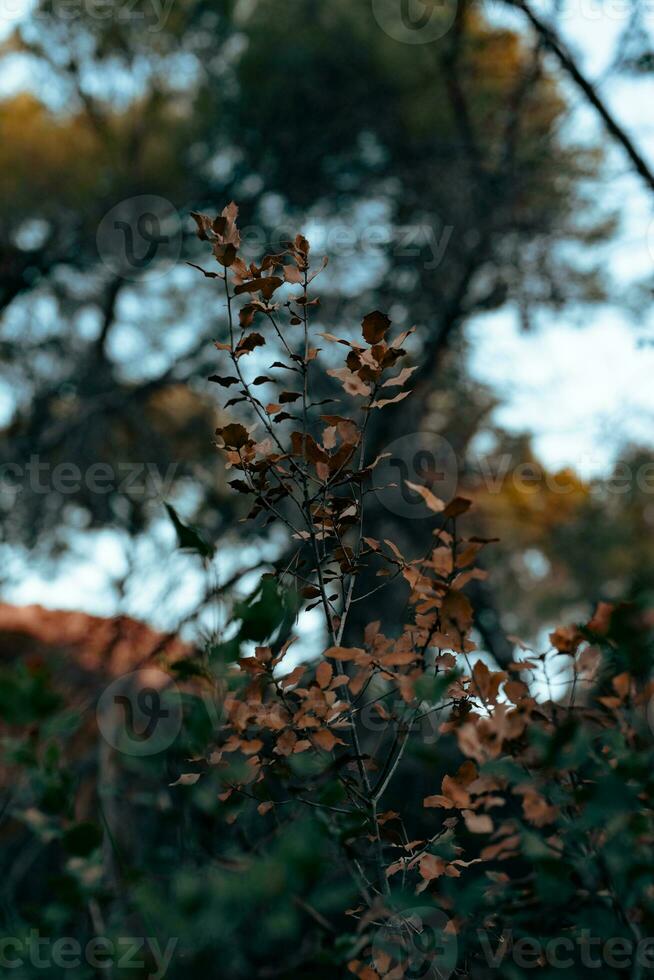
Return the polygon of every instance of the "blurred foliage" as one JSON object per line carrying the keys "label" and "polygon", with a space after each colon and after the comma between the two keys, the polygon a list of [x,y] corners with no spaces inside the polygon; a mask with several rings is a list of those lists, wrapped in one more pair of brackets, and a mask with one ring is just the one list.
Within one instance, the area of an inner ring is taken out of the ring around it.
{"label": "blurred foliage", "polygon": [[[600,170],[600,154],[563,142],[566,106],[555,80],[523,39],[470,13],[452,38],[435,47],[400,45],[385,35],[366,6],[300,0],[287,8],[262,0],[249,4],[190,1],[172,4],[156,21],[154,6],[138,2],[121,18],[98,18],[81,6],[75,17],[61,18],[56,4],[42,3],[5,43],[5,60],[28,65],[34,89],[4,99],[0,111],[0,161],[8,179],[0,193],[0,292],[3,307],[2,376],[14,405],[1,442],[4,459],[21,464],[35,452],[44,463],[74,462],[85,472],[93,462],[148,461],[165,473],[173,463],[180,494],[194,481],[194,510],[215,536],[231,526],[232,508],[224,493],[210,439],[215,420],[204,381],[211,367],[209,339],[221,328],[222,308],[179,264],[164,280],[124,280],[102,261],[95,238],[102,218],[116,203],[143,194],[163,196],[178,210],[187,236],[189,210],[237,195],[256,234],[270,236],[291,216],[323,219],[341,234],[354,230],[355,243],[332,257],[336,274],[357,259],[360,302],[373,309],[388,291],[418,326],[426,388],[447,383],[439,362],[463,321],[475,312],[517,302],[525,318],[541,306],[602,296],[601,280],[585,261],[577,264],[561,248],[572,241],[589,244],[610,231],[610,222],[587,195],[586,180]],[[161,510],[153,498],[124,491],[37,494],[26,481],[21,493],[4,492],[4,539],[48,550],[66,548],[69,528],[117,525],[138,534]],[[367,253],[360,240],[372,221],[387,239]],[[398,423],[421,428],[422,402],[417,401],[414,415]],[[195,255],[184,236],[182,257]],[[193,390],[178,386],[191,377]]]}
{"label": "blurred foliage", "polygon": [[[3,699],[15,706],[2,717],[2,874],[0,892],[3,935],[18,944],[2,951],[24,963],[10,974],[28,980],[43,973],[29,957],[40,956],[51,977],[90,980],[98,971],[82,957],[78,966],[58,966],[51,955],[57,938],[70,937],[84,950],[94,937],[103,936],[102,957],[117,978],[140,978],[158,971],[172,979],[205,970],[236,978],[374,976],[386,948],[404,951],[405,963],[425,969],[425,946],[410,939],[389,945],[382,914],[361,917],[356,879],[349,874],[344,854],[355,859],[363,826],[292,799],[262,814],[256,797],[225,800],[217,770],[208,768],[201,757],[217,731],[206,715],[219,710],[225,665],[197,651],[202,674],[184,694],[184,726],[174,745],[163,755],[140,759],[123,756],[107,768],[86,735],[86,752],[72,746],[77,726],[54,695],[56,677],[19,662],[3,670]],[[563,939],[568,944],[537,964],[541,975],[556,978],[561,959],[576,976],[601,976],[649,975],[633,966],[639,942],[646,952],[654,923],[651,807],[654,761],[648,710],[654,632],[647,597],[635,595],[608,615],[601,611],[586,628],[561,630],[551,637],[559,648],[542,660],[555,675],[577,658],[580,679],[591,659],[601,664],[594,686],[581,695],[580,709],[572,714],[563,698],[533,711],[525,740],[507,741],[501,754],[479,765],[479,786],[501,786],[508,804],[498,819],[498,790],[486,809],[501,830],[489,840],[479,826],[445,831],[439,810],[423,810],[422,799],[443,784],[443,792],[464,794],[444,818],[465,806],[466,783],[449,777],[463,759],[457,724],[435,742],[414,736],[384,805],[409,815],[411,839],[439,838],[429,852],[436,861],[451,861],[463,851],[469,863],[416,897],[394,874],[389,900],[399,917],[435,915],[425,942],[437,940],[436,965],[444,975],[479,978],[531,976],[540,951]],[[248,610],[261,606],[254,594],[235,637],[231,658],[248,649]],[[384,828],[386,854],[403,854],[392,818]],[[297,757],[296,778],[323,770],[324,761]],[[322,800],[340,800],[335,774],[323,776]],[[189,767],[200,775],[194,785],[167,785]],[[443,938],[441,915],[456,921],[456,940]],[[258,635],[274,635],[280,619],[271,618]],[[127,937],[149,937],[135,951]],[[87,727],[95,707],[81,713]],[[373,728],[365,737],[369,744],[379,736]]]}

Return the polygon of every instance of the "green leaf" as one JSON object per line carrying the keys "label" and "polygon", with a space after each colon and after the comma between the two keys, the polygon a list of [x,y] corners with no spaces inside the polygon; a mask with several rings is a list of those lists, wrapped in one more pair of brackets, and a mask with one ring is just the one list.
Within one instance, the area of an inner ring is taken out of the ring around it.
{"label": "green leaf", "polygon": [[199,554],[205,558],[212,558],[215,550],[214,547],[206,542],[199,531],[195,528],[182,522],[172,505],[165,503],[166,510],[177,533],[178,545],[180,549],[194,552]]}

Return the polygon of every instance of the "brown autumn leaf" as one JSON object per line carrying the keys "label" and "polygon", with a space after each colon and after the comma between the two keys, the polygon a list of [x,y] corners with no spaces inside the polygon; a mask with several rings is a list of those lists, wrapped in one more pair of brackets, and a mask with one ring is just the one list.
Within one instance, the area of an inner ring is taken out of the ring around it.
{"label": "brown autumn leaf", "polygon": [[450,799],[451,799],[455,806],[461,808],[470,806],[470,795],[463,784],[455,777],[445,775],[442,781],[441,789],[443,794]]}
{"label": "brown autumn leaf", "polygon": [[291,443],[293,450],[295,456],[302,457],[315,464],[320,463],[329,464],[329,458],[324,449],[318,445],[314,438],[310,434],[297,431],[291,432]]}
{"label": "brown autumn leaf", "polygon": [[297,683],[301,678],[305,672],[306,668],[304,665],[299,665],[292,670],[289,674],[280,679],[280,684],[282,688],[287,689]]}
{"label": "brown autumn leaf", "polygon": [[388,405],[400,402],[412,393],[411,389],[400,393],[392,398],[375,400],[371,403],[370,408],[378,408],[380,409]]}
{"label": "brown autumn leaf", "polygon": [[329,752],[333,751],[336,745],[340,745],[344,744],[343,740],[337,737],[328,729],[322,729],[312,733],[311,737],[313,742],[318,745],[319,748]]}
{"label": "brown autumn leaf", "polygon": [[385,314],[379,311],[373,311],[365,316],[362,321],[362,334],[365,340],[370,344],[378,344],[384,337],[390,326],[391,322],[390,318]]}
{"label": "brown autumn leaf", "polygon": [[520,836],[516,834],[505,837],[497,843],[489,845],[481,851],[481,857],[482,861],[506,860],[516,856],[519,852],[520,840]]}
{"label": "brown autumn leaf", "polygon": [[318,666],[316,670],[316,679],[321,689],[324,689],[328,687],[333,677],[333,668],[328,662],[323,660]]}
{"label": "brown autumn leaf", "polygon": [[282,285],[283,281],[279,276],[258,277],[241,283],[235,287],[234,294],[237,295],[248,292],[252,293],[261,292],[265,299],[269,300],[277,288]]}
{"label": "brown autumn leaf", "polygon": [[350,342],[343,338],[340,338],[331,333],[327,332],[321,332],[319,331],[317,335],[322,337],[329,342],[334,343],[338,343],[350,347],[352,346]]}
{"label": "brown autumn leaf", "polygon": [[587,624],[587,629],[592,632],[598,635],[605,636],[609,630],[612,616],[615,610],[615,604],[604,602],[599,602],[591,619]]}
{"label": "brown autumn leaf", "polygon": [[236,248],[231,242],[227,243],[218,243],[214,244],[212,251],[219,264],[226,268],[230,267],[236,258],[237,253]]}
{"label": "brown autumn leaf", "polygon": [[365,396],[370,394],[371,389],[354,373],[346,368],[331,369],[327,370],[326,374],[341,381],[343,387],[347,394]]}
{"label": "brown autumn leaf", "polygon": [[197,229],[197,235],[200,240],[205,241],[209,240],[207,232],[211,230],[211,221],[208,216],[191,210],[190,214],[196,223]]}
{"label": "brown autumn leaf", "polygon": [[303,284],[303,274],[295,265],[285,265],[283,270],[285,282],[293,284]]}
{"label": "brown autumn leaf", "polygon": [[500,685],[507,677],[506,673],[502,671],[498,671],[492,672],[482,660],[478,660],[473,667],[472,676],[475,691],[479,694],[485,702],[495,702],[497,699]]}
{"label": "brown autumn leaf", "polygon": [[263,747],[263,741],[260,739],[253,739],[251,740],[242,740],[240,744],[240,749],[243,754],[248,755],[253,755],[258,753]]}
{"label": "brown autumn leaf", "polygon": [[255,308],[252,304],[248,304],[239,311],[239,325],[244,329],[252,325],[255,317]]}
{"label": "brown autumn leaf", "polygon": [[424,798],[423,805],[426,808],[435,808],[452,809],[454,808],[454,804],[452,800],[445,796],[440,794],[436,794]]}
{"label": "brown autumn leaf", "polygon": [[291,729],[287,729],[278,737],[274,751],[275,753],[283,756],[287,756],[293,753],[297,740],[297,736]]}
{"label": "brown autumn leaf", "polygon": [[435,855],[429,854],[425,854],[420,858],[419,867],[419,871],[422,878],[426,881],[430,881],[441,877],[446,871],[446,863],[444,859]]}
{"label": "brown autumn leaf", "polygon": [[443,511],[445,507],[444,502],[434,495],[432,491],[425,486],[405,480],[406,485],[420,495],[430,510],[435,513],[439,513]]}
{"label": "brown autumn leaf", "polygon": [[212,231],[216,237],[226,243],[230,243],[238,248],[240,244],[240,234],[236,226],[236,221],[239,210],[237,205],[232,201],[223,210],[220,216],[217,216],[212,223]]}
{"label": "brown autumn leaf", "polygon": [[478,778],[479,773],[475,764],[471,760],[466,760],[459,768],[454,778],[457,783],[462,786],[467,787]]}
{"label": "brown autumn leaf", "polygon": [[527,821],[537,827],[542,827],[552,823],[557,817],[559,812],[557,807],[550,805],[544,797],[532,786],[528,784],[525,784],[514,787],[514,792],[523,797],[522,802],[523,813]]}
{"label": "brown autumn leaf", "polygon": [[474,834],[488,834],[493,832],[494,826],[491,817],[486,814],[477,814],[470,810],[462,811],[466,827],[468,831]]}
{"label": "brown autumn leaf", "polygon": [[327,426],[323,431],[323,436],[322,443],[325,450],[330,450],[336,447],[336,437],[337,429],[333,426]]}
{"label": "brown autumn leaf", "polygon": [[408,651],[396,651],[385,654],[379,659],[384,666],[398,666],[412,664],[418,657],[419,655],[416,651],[410,650]]}
{"label": "brown autumn leaf", "polygon": [[525,698],[529,696],[529,688],[525,683],[519,680],[509,680],[504,683],[504,690],[508,698],[515,704],[517,704]]}
{"label": "brown autumn leaf", "polygon": [[456,590],[450,589],[445,596],[442,602],[441,609],[441,617],[449,633],[453,628],[456,632],[465,633],[471,628],[473,620],[473,611],[470,601],[467,596]]}
{"label": "brown autumn leaf", "polygon": [[574,654],[583,638],[579,630],[575,625],[568,627],[559,627],[549,635],[550,643],[561,653]]}
{"label": "brown autumn leaf", "polygon": [[184,773],[179,776],[177,780],[169,784],[171,786],[190,786],[196,784],[201,777],[201,773]]}
{"label": "brown autumn leaf", "polygon": [[246,428],[240,423],[231,423],[216,430],[218,434],[222,436],[225,446],[230,448],[237,449],[242,448],[250,442],[249,434]]}
{"label": "brown autumn leaf", "polygon": [[266,342],[263,336],[260,333],[254,332],[247,335],[240,340],[235,349],[235,352],[237,356],[250,353],[257,347],[264,346]]}
{"label": "brown autumn leaf", "polygon": [[398,386],[403,386],[406,382],[417,369],[417,365],[413,367],[408,367],[404,368],[394,377],[389,378],[382,383],[382,388]]}
{"label": "brown autumn leaf", "polygon": [[473,504],[469,499],[457,496],[448,503],[443,512],[443,518],[455,518],[468,511]]}
{"label": "brown autumn leaf", "polygon": [[360,648],[347,648],[340,646],[333,646],[325,650],[324,657],[338,661],[357,661],[369,659],[365,651]]}

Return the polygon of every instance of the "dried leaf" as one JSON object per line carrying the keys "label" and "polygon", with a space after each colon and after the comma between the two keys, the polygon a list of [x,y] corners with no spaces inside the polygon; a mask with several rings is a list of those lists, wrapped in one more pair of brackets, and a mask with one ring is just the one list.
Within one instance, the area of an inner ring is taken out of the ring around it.
{"label": "dried leaf", "polygon": [[303,284],[303,274],[296,266],[290,265],[286,265],[283,270],[284,274],[284,280],[289,283],[296,284]]}
{"label": "dried leaf", "polygon": [[314,743],[318,745],[318,747],[328,752],[333,751],[336,745],[344,744],[343,740],[339,739],[328,729],[323,729],[312,733],[312,737]]}
{"label": "dried leaf", "polygon": [[323,660],[318,666],[316,670],[316,679],[320,687],[324,689],[328,687],[333,677],[333,668],[328,662]]}
{"label": "dried leaf", "polygon": [[404,385],[405,383],[417,369],[417,366],[407,368],[403,368],[397,376],[390,378],[383,382],[382,386],[383,388]]}
{"label": "dried leaf", "polygon": [[339,646],[334,646],[327,649],[324,654],[325,658],[341,661],[360,660],[358,659],[366,657],[365,651],[360,648],[347,648]]}
{"label": "dried leaf", "polygon": [[469,499],[457,496],[448,503],[443,512],[443,517],[448,518],[454,518],[460,516],[472,507],[472,503]]}
{"label": "dried leaf", "polygon": [[442,795],[432,795],[423,799],[423,806],[427,808],[437,808],[452,809],[454,806],[453,801],[447,797]]}
{"label": "dried leaf", "polygon": [[171,786],[179,786],[177,785],[188,786],[193,785],[197,783],[201,777],[201,773],[184,773],[179,776],[177,780],[169,784]]}
{"label": "dried leaf", "polygon": [[426,881],[430,881],[440,877],[446,872],[446,864],[443,858],[430,854],[425,854],[420,858],[419,867],[419,871],[422,878]]}
{"label": "dried leaf", "polygon": [[396,396],[392,398],[376,400],[371,403],[370,408],[382,408],[388,405],[400,402],[405,398],[409,396],[412,392],[411,390],[400,393]]}
{"label": "dried leaf", "polygon": [[485,814],[478,814],[466,809],[463,813],[464,821],[469,832],[476,834],[488,834],[493,832],[494,826],[491,817]]}
{"label": "dried leaf", "polygon": [[445,508],[444,502],[434,495],[433,492],[426,487],[407,480],[405,482],[408,487],[418,493],[423,499],[430,510],[435,513],[443,512]]}
{"label": "dried leaf", "polygon": [[365,340],[370,344],[377,344],[383,339],[390,326],[391,322],[390,318],[385,314],[379,311],[373,311],[365,316],[362,321],[362,334]]}
{"label": "dried leaf", "polygon": [[264,346],[266,342],[263,336],[259,333],[254,332],[247,335],[240,340],[235,349],[236,356],[240,355],[250,353],[257,347]]}
{"label": "dried leaf", "polygon": [[216,430],[217,434],[221,435],[226,447],[236,449],[242,448],[250,442],[249,434],[246,428],[240,423],[231,423]]}

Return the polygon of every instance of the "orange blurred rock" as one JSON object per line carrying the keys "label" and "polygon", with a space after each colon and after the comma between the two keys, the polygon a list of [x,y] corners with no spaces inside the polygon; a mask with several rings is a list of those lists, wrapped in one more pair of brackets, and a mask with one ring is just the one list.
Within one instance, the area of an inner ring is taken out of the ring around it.
{"label": "orange blurred rock", "polygon": [[189,655],[192,647],[181,641],[175,634],[158,632],[141,622],[124,615],[108,618],[99,617],[76,611],[50,610],[38,605],[18,606],[0,603],[0,665],[10,663],[19,658],[51,665],[64,685],[88,682],[95,674],[98,680],[107,680],[156,662],[176,660]]}

